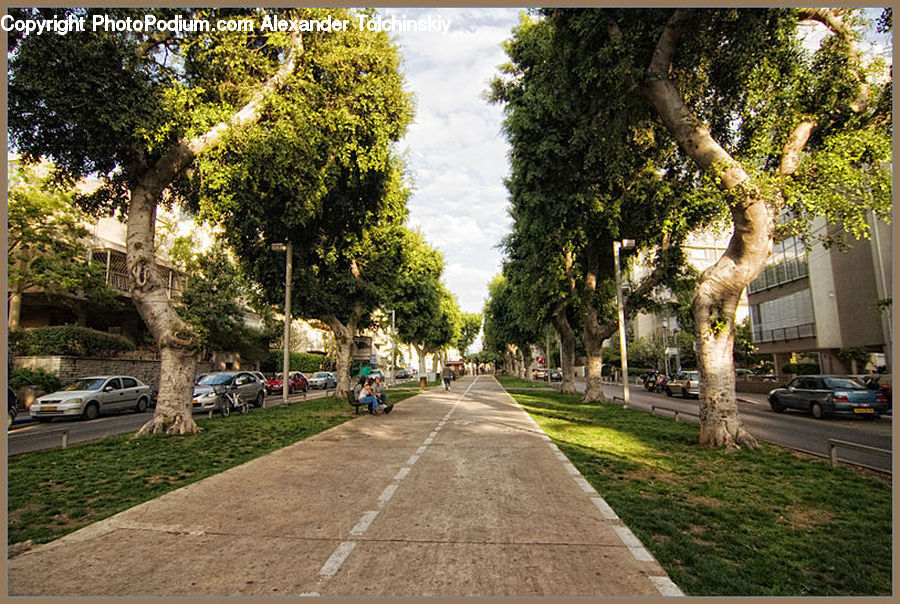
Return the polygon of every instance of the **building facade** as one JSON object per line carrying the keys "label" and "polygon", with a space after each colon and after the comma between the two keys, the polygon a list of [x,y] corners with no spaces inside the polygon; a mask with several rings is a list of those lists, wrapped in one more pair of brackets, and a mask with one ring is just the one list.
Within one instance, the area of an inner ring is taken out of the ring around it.
{"label": "building facade", "polygon": [[[852,241],[847,249],[827,248],[820,242],[814,243],[809,251],[795,236],[776,244],[765,268],[748,288],[753,341],[760,352],[774,354],[777,374],[797,354],[817,359],[822,373],[862,373],[867,369],[845,359],[847,355],[840,352],[851,348],[864,349],[873,354],[874,366],[884,365],[890,373],[892,335],[890,303],[892,287],[891,270],[891,231],[889,225],[870,217],[871,239]],[[824,218],[817,217],[812,224],[813,234],[835,234],[841,227],[827,224]]]}

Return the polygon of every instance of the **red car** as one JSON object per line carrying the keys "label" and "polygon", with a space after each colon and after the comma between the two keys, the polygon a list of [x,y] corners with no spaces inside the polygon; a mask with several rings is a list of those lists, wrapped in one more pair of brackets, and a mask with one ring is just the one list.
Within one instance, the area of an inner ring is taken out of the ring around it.
{"label": "red car", "polygon": [[[308,392],[308,379],[300,372],[289,372],[288,389],[289,394],[296,392]],[[283,383],[282,374],[278,373],[274,378],[267,381],[266,386],[266,390],[269,395],[275,392],[282,392],[283,388]]]}

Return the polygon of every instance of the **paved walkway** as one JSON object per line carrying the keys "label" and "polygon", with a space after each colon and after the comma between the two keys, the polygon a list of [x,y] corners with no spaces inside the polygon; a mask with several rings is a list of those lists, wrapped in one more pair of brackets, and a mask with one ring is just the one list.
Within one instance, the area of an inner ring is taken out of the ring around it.
{"label": "paved walkway", "polygon": [[166,595],[231,596],[638,596],[682,595],[660,566],[522,408],[489,375],[456,380],[451,391],[433,390],[400,403],[390,416],[363,416],[296,444],[150,501],[8,560],[9,595],[161,596]]}

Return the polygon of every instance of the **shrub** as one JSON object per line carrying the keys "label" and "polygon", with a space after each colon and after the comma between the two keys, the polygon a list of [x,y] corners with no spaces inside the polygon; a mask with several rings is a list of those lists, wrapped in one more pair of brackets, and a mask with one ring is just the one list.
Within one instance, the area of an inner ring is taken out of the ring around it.
{"label": "shrub", "polygon": [[33,386],[46,392],[52,392],[61,389],[61,383],[58,377],[54,374],[38,369],[17,368],[12,371],[9,376],[9,386],[15,390],[16,389],[27,386]]}
{"label": "shrub", "polygon": [[99,354],[134,350],[134,344],[125,337],[74,325],[32,328],[10,333],[9,338],[10,353],[19,356],[38,356],[55,355],[78,356],[94,356]]}
{"label": "shrub", "polygon": [[[312,372],[318,371],[325,359],[324,355],[313,353],[300,353],[292,352],[290,355],[289,365],[291,371]],[[269,350],[269,355],[267,359],[261,363],[261,371],[266,372],[281,372],[283,364],[283,351],[280,349]]]}
{"label": "shrub", "polygon": [[800,362],[798,363],[790,363],[782,367],[782,372],[787,374],[804,375],[820,374],[820,366],[816,363]]}

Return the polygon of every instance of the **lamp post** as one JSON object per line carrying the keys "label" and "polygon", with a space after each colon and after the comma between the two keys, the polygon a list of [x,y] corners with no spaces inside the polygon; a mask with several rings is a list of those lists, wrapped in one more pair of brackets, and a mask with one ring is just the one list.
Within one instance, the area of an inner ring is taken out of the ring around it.
{"label": "lamp post", "polygon": [[283,348],[282,399],[284,404],[287,404],[289,384],[290,348],[291,301],[292,263],[292,245],[290,242],[286,244],[275,243],[270,246],[273,251],[286,251],[286,257],[285,298]]}
{"label": "lamp post", "polygon": [[392,353],[391,374],[391,378],[392,384],[395,380],[396,370],[396,355],[397,351],[396,334],[396,321],[395,310],[390,310],[392,321]]}
{"label": "lamp post", "polygon": [[623,392],[624,404],[627,408],[630,402],[628,378],[627,351],[627,347],[625,330],[624,309],[619,256],[620,256],[620,248],[629,249],[635,246],[634,240],[624,239],[620,241],[617,240],[613,242],[613,247],[617,308],[620,341],[621,361],[621,366],[623,377]]}

